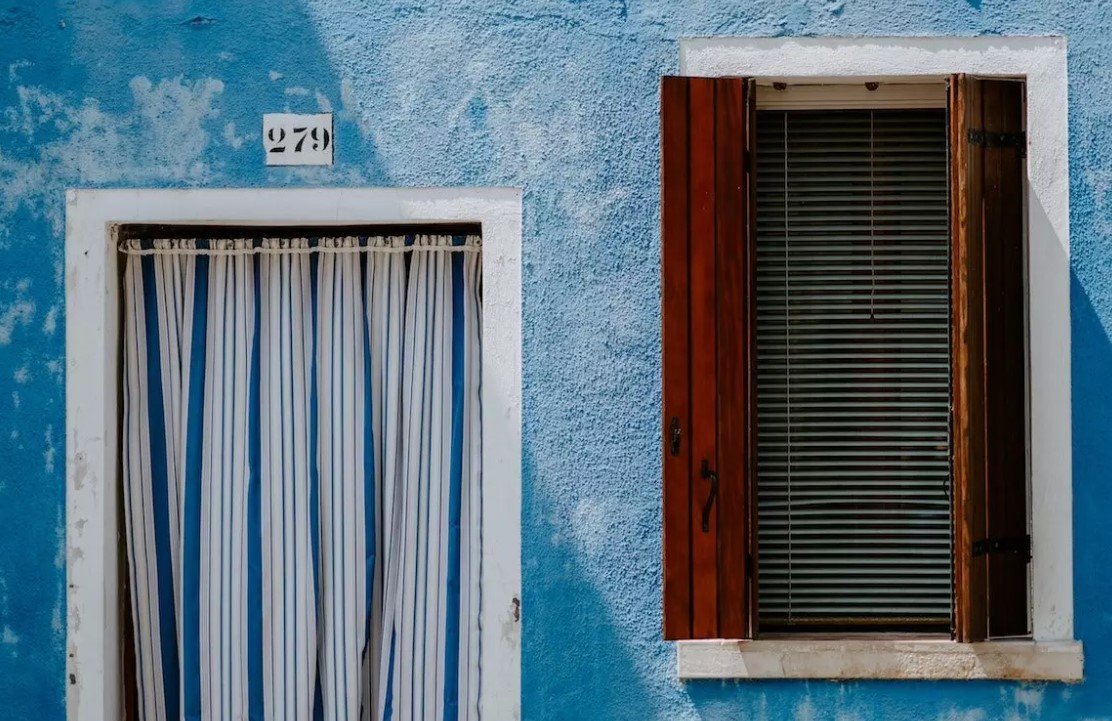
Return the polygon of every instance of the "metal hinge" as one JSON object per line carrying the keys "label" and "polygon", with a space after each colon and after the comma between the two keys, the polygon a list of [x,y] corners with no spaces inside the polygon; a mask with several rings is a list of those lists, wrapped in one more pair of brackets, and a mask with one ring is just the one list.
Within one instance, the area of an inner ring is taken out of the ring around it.
{"label": "metal hinge", "polygon": [[987,131],[983,129],[969,129],[968,134],[968,142],[973,145],[988,148],[1013,148],[1019,151],[1021,157],[1026,157],[1027,141],[1025,132],[1004,133]]}
{"label": "metal hinge", "polygon": [[972,553],[973,557],[994,553],[1021,555],[1029,561],[1031,557],[1031,542],[1029,534],[1024,536],[1004,537],[992,537],[973,542],[972,547]]}

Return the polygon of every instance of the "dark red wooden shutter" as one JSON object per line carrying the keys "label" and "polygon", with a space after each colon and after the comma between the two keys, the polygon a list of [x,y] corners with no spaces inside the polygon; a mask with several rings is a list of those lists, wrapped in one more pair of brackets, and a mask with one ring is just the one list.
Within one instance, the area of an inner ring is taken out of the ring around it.
{"label": "dark red wooden shutter", "polygon": [[749,634],[748,552],[750,547],[749,496],[751,421],[749,355],[751,324],[748,172],[744,152],[748,141],[746,103],[748,85],[744,80],[668,77],[662,81],[662,211],[664,531],[664,635],[670,639],[743,637]]}
{"label": "dark red wooden shutter", "polygon": [[1028,583],[1029,549],[1027,492],[1026,369],[1024,266],[1024,184],[1025,152],[1023,83],[958,75],[951,79],[950,99],[953,190],[952,298],[953,428],[955,522],[955,635],[962,641],[1028,634]]}

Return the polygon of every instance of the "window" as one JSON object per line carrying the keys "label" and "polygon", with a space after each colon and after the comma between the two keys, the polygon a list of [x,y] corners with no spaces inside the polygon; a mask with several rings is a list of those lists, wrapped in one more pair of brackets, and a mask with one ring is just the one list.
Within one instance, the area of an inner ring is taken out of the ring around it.
{"label": "window", "polygon": [[897,109],[870,107],[867,96],[852,109],[762,109],[761,96],[780,90],[740,78],[665,78],[662,88],[664,545],[664,629],[667,639],[750,638],[778,631],[935,631],[966,641],[1028,635],[1027,366],[1024,263],[1024,84],[1016,79],[951,76],[941,104],[902,98]]}
{"label": "window", "polygon": [[758,618],[763,630],[885,627],[948,631],[951,607],[951,550],[949,406],[949,280],[946,118],[942,109],[757,110],[757,157],[755,298],[756,310]]}

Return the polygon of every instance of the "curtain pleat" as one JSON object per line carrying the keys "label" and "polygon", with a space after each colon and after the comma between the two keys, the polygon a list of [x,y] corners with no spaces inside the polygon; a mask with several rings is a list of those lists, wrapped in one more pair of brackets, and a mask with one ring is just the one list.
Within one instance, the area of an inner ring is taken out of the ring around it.
{"label": "curtain pleat", "polygon": [[123,478],[140,709],[143,720],[450,720],[479,718],[478,625],[481,538],[479,256],[452,246],[477,245],[477,239],[446,236],[363,238],[155,241],[126,248],[124,295]]}
{"label": "curtain pleat", "polygon": [[[365,482],[364,424],[366,411],[364,393],[366,355],[364,343],[363,301],[358,256],[352,253],[328,254],[320,257],[320,324],[318,345],[320,356],[320,507],[321,561],[320,667],[324,718],[357,718],[362,695],[359,680],[365,612],[365,548],[363,490]],[[351,243],[353,239],[339,239],[335,243]]]}
{"label": "curtain pleat", "polygon": [[[311,278],[308,257],[292,255],[263,256],[258,260],[263,287],[261,323],[264,352],[260,371],[262,432],[260,437],[262,477],[269,480],[261,488],[262,588],[272,602],[262,606],[262,663],[265,718],[278,720],[308,718],[317,673],[309,650],[317,647],[313,556],[309,539],[313,512],[310,503],[310,424],[305,421],[312,401],[313,305],[309,289]],[[298,241],[285,241],[298,247]]]}
{"label": "curtain pleat", "polygon": [[174,651],[164,645],[164,628],[170,620],[163,615],[166,589],[159,586],[170,558],[160,558],[155,537],[155,497],[166,485],[166,478],[155,478],[150,451],[157,445],[152,438],[152,431],[161,424],[151,408],[161,395],[161,376],[157,363],[151,364],[151,353],[157,353],[157,329],[150,329],[153,338],[148,335],[148,306],[157,307],[154,293],[148,293],[143,259],[129,256],[125,270],[125,296],[124,351],[128,361],[125,366],[122,429],[127,440],[122,449],[125,510],[125,527],[131,582],[137,676],[136,681],[146,719],[162,721],[175,712],[165,695],[175,681],[165,673],[165,667],[172,659]]}
{"label": "curtain pleat", "polygon": [[480,672],[479,611],[480,597],[482,528],[480,387],[481,351],[480,288],[481,267],[478,254],[453,261],[462,268],[461,281],[456,287],[457,300],[453,306],[458,318],[462,314],[462,328],[454,346],[456,357],[462,358],[462,376],[456,412],[460,420],[460,431],[453,430],[453,441],[459,444],[460,452],[459,481],[452,483],[460,498],[460,551],[458,557],[460,573],[460,593],[458,654],[459,672],[459,719],[479,719]]}
{"label": "curtain pleat", "polygon": [[[248,403],[248,374],[255,342],[255,292],[252,260],[244,256],[215,256],[210,259],[209,297],[205,331],[207,351],[204,388],[204,416],[190,421],[201,425],[203,447],[199,480],[185,491],[200,494],[199,555],[183,558],[183,567],[195,564],[199,585],[197,601],[199,606],[200,698],[201,718],[239,719],[248,717],[247,627],[246,506],[250,469],[248,461],[249,412]],[[182,673],[191,674],[194,670],[186,667]]]}
{"label": "curtain pleat", "polygon": [[399,545],[394,532],[400,525],[400,507],[394,500],[399,497],[399,477],[401,450],[401,379],[406,266],[404,257],[398,254],[367,255],[366,306],[381,311],[368,314],[370,393],[375,402],[370,406],[374,482],[373,543],[380,571],[373,576],[368,651],[366,661],[367,673],[373,682],[365,685],[364,705],[369,718],[385,719],[392,693],[392,654],[397,603],[397,581],[387,584],[385,578],[397,579]]}

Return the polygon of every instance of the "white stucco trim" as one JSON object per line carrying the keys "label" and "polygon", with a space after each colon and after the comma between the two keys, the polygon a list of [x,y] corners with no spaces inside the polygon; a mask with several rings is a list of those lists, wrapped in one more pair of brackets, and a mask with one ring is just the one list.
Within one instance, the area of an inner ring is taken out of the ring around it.
{"label": "white stucco trim", "polygon": [[994,641],[969,644],[940,640],[885,640],[831,639],[825,640],[687,641],[679,643],[677,656],[678,674],[681,679],[762,679],[785,678],[810,679],[987,679],[1081,681],[1083,677],[1083,654],[1079,642]]}
{"label": "white stucco trim", "polygon": [[745,76],[790,81],[826,81],[945,78],[954,73],[1024,77],[1027,83],[1028,259],[1030,427],[1030,493],[1032,549],[1031,602],[1033,638],[1037,641],[1068,641],[1073,639],[1072,487],[1070,324],[1067,45],[1063,37],[911,37],[903,38],[720,38],[680,40],[680,73],[693,76]]}
{"label": "white stucco trim", "polygon": [[118,257],[110,236],[113,224],[134,222],[153,223],[324,225],[328,224],[478,222],[482,225],[483,338],[482,357],[483,500],[480,665],[484,677],[479,708],[484,719],[511,719],[520,717],[521,379],[521,191],[505,188],[396,189],[71,190],[67,192],[66,241],[66,380],[67,718],[71,721],[114,721],[121,718],[119,691],[117,521]]}

